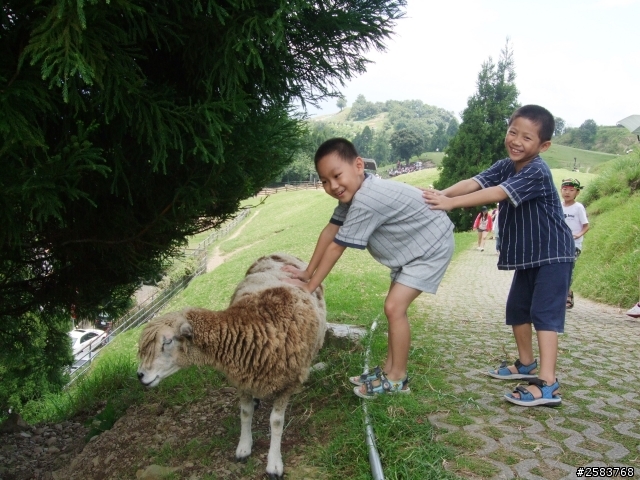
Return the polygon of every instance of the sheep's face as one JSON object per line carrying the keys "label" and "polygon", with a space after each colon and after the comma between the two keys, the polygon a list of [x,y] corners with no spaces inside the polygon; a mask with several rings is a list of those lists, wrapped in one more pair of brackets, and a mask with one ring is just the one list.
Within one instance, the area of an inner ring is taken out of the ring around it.
{"label": "sheep's face", "polygon": [[188,321],[184,320],[178,327],[165,323],[154,322],[147,325],[141,336],[138,354],[140,361],[137,374],[140,381],[145,387],[156,387],[160,381],[188,365],[185,355],[187,344],[191,340],[192,328]]}

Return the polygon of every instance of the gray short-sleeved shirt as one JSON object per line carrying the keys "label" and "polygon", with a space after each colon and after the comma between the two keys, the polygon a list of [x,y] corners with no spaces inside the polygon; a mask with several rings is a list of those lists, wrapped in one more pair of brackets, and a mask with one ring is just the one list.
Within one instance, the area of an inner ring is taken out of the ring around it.
{"label": "gray short-sleeved shirt", "polygon": [[343,246],[368,250],[377,261],[393,269],[406,265],[415,259],[433,254],[453,235],[453,225],[444,211],[431,210],[422,197],[422,192],[418,188],[399,182],[382,179],[366,175],[365,180],[349,204],[339,203],[335,209],[330,222],[341,227],[333,241]]}

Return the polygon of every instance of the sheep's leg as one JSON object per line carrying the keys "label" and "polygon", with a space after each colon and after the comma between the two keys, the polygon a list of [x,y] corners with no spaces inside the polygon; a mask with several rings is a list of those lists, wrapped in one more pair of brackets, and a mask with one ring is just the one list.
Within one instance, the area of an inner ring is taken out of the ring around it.
{"label": "sheep's leg", "polygon": [[268,455],[268,462],[266,471],[270,479],[279,479],[283,478],[284,468],[281,453],[281,441],[283,432],[285,413],[289,400],[288,394],[275,399],[270,417],[271,435],[270,449]]}
{"label": "sheep's leg", "polygon": [[244,460],[251,454],[252,446],[252,432],[251,427],[254,410],[254,404],[252,396],[246,393],[241,393],[239,398],[240,402],[241,433],[239,443],[236,452],[236,459],[240,461]]}

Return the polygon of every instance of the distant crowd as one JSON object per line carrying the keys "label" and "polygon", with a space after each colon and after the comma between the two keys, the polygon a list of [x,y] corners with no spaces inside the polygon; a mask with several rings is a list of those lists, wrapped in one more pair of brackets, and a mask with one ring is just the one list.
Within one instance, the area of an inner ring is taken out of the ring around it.
{"label": "distant crowd", "polygon": [[423,168],[422,162],[413,162],[408,165],[403,165],[399,161],[394,169],[390,169],[388,173],[390,177],[398,176],[399,175],[409,173],[420,170]]}

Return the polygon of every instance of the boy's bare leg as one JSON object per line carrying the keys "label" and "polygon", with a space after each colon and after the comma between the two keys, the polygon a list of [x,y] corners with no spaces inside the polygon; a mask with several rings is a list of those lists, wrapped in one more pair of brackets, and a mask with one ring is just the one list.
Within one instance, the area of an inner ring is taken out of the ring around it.
{"label": "boy's bare leg", "polygon": [[[532,341],[532,323],[524,323],[526,324],[514,325],[512,328],[518,351],[520,361],[524,365],[530,365],[534,360]],[[513,373],[517,373],[514,369]]]}
{"label": "boy's bare leg", "polygon": [[[556,368],[558,349],[558,336],[557,332],[551,331],[537,331],[537,336],[540,353],[540,358],[538,378],[545,381],[549,386],[556,382]],[[542,393],[538,387],[534,385],[529,385],[525,388],[536,398],[541,397]],[[520,397],[519,393],[515,392],[511,394],[516,398]]]}
{"label": "boy's bare leg", "polygon": [[[512,328],[518,351],[520,361],[524,365],[530,365],[534,360],[532,341],[532,323],[524,323],[526,324],[514,325]],[[514,374],[518,373],[517,369],[514,365],[510,365],[508,368],[510,372]],[[536,369],[531,372],[535,374]]]}
{"label": "boy's bare leg", "polygon": [[[388,379],[392,381],[399,381],[404,379],[407,374],[408,355],[410,346],[410,330],[407,312],[409,305],[423,292],[395,282],[391,286],[385,302],[384,310],[389,323],[388,344],[388,356],[385,366],[384,371]],[[361,391],[366,394],[366,386],[362,385]],[[374,385],[379,384],[375,381]]]}

